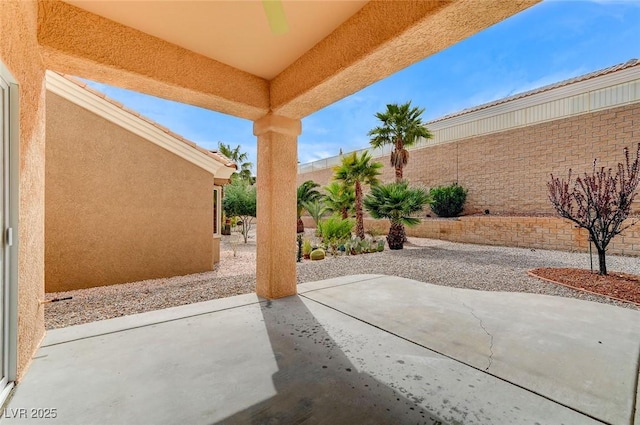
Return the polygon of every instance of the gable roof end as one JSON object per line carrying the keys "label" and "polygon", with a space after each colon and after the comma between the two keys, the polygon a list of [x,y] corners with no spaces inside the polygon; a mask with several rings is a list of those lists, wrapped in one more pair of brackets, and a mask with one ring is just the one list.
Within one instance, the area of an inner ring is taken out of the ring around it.
{"label": "gable roof end", "polygon": [[173,132],[169,129],[114,100],[89,86],[84,82],[70,76],[50,71],[46,71],[46,85],[48,90],[83,108],[88,110],[109,121],[165,149],[214,175],[216,179],[229,179],[238,167],[235,163],[218,151],[209,151],[197,145],[193,142]]}

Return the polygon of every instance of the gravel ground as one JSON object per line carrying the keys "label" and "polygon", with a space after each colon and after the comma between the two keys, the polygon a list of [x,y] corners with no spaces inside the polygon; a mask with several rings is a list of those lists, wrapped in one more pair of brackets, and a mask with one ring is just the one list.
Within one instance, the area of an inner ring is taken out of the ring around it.
{"label": "gravel ground", "polygon": [[[603,297],[585,293],[529,277],[525,271],[540,267],[564,267],[589,268],[589,254],[555,251],[463,244],[428,239],[408,238],[409,242],[402,251],[391,251],[353,256],[328,257],[324,260],[313,262],[306,260],[297,265],[298,283],[308,282],[353,274],[383,274],[394,275],[439,285],[490,291],[524,292],[576,298],[634,309],[640,309],[632,304],[619,302]],[[247,245],[237,242],[237,236],[224,237],[221,246],[221,261],[215,271],[171,278],[157,279],[111,286],[47,294],[47,299],[73,296],[72,300],[45,304],[45,320],[47,329],[57,328],[126,315],[252,292],[255,287],[255,237],[253,232]],[[640,275],[640,259],[632,257],[608,256],[608,270]]]}

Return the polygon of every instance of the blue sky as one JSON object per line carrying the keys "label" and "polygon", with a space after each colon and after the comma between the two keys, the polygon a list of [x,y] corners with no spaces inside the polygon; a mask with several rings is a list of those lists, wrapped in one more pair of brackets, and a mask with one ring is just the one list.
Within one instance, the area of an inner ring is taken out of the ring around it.
{"label": "blue sky", "polygon": [[[548,0],[531,8],[323,109],[302,120],[303,132],[299,139],[299,161],[303,163],[335,155],[368,146],[368,131],[377,125],[375,113],[384,110],[387,103],[403,103],[409,100],[415,105],[426,108],[422,118],[426,121],[464,109],[640,57],[640,0]],[[92,86],[133,109],[208,149],[215,149],[219,141],[235,146],[239,144],[249,155],[255,170],[256,144],[250,121],[97,83],[89,82]]]}

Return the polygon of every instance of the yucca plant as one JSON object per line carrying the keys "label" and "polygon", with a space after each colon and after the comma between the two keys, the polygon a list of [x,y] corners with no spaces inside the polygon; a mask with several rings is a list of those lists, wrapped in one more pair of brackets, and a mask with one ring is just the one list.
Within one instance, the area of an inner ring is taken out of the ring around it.
{"label": "yucca plant", "polygon": [[417,225],[421,220],[414,215],[423,210],[424,205],[429,202],[429,194],[425,189],[419,188],[410,188],[407,181],[387,184],[373,187],[370,193],[364,198],[364,206],[374,219],[389,219],[391,223],[390,229],[387,237],[387,241],[390,249],[394,250],[403,249],[404,241],[404,225],[409,226]]}

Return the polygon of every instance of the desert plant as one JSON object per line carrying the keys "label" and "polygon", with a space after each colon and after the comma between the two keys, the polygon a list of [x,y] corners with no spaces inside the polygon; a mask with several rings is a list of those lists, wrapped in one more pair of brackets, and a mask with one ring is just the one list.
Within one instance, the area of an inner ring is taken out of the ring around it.
{"label": "desert plant", "polygon": [[457,217],[463,210],[467,194],[467,190],[457,184],[453,184],[449,186],[439,186],[430,190],[430,201],[429,203],[432,211],[437,215],[441,217]]}
{"label": "desert plant", "polygon": [[311,180],[307,180],[297,187],[297,233],[304,233],[304,225],[301,217],[305,210],[306,209],[304,205],[312,201],[318,200],[322,198],[322,194],[316,189],[321,186],[320,185]]}
{"label": "desert plant", "polygon": [[591,173],[586,173],[572,182],[572,172],[570,168],[567,181],[555,177],[551,173],[551,180],[547,183],[549,199],[559,215],[572,221],[589,232],[590,239],[594,244],[598,253],[599,263],[599,275],[607,275],[606,258],[606,249],[612,238],[638,221],[634,221],[626,225],[622,224],[629,216],[631,212],[631,206],[637,193],[636,191],[640,182],[640,142],[637,148],[635,161],[631,162],[629,156],[629,148],[624,148],[625,163],[617,163],[617,173],[612,174],[612,169],[603,167],[596,168],[597,160],[594,160]]}
{"label": "desert plant", "polygon": [[355,192],[353,187],[335,181],[324,187],[326,192],[325,199],[325,203],[328,209],[327,212],[336,214],[340,214],[343,219],[348,218],[354,210],[355,196]]}
{"label": "desert plant", "polygon": [[323,260],[325,257],[325,251],[321,248],[317,248],[310,253],[310,259],[313,261],[319,260]]}
{"label": "desert plant", "polygon": [[303,206],[309,214],[313,219],[316,225],[316,236],[320,236],[318,224],[321,219],[330,211],[323,199],[318,199],[313,201],[303,203]]}
{"label": "desert plant", "polygon": [[297,237],[297,254],[296,258],[297,262],[301,262],[303,257],[303,247],[302,234],[298,234]]}
{"label": "desert plant", "polygon": [[337,216],[333,216],[323,220],[319,223],[322,239],[324,244],[332,248],[332,255],[336,255],[338,250],[338,246],[348,241],[351,237],[351,232],[355,222],[351,219],[343,219]]}
{"label": "desert plant", "polygon": [[355,232],[357,236],[363,239],[365,235],[362,205],[362,184],[373,186],[379,184],[378,176],[381,174],[380,169],[384,166],[378,162],[371,162],[371,157],[366,150],[359,157],[356,152],[343,157],[341,165],[334,168],[334,179],[343,182],[344,185],[353,186],[355,190],[355,199],[356,227]]}
{"label": "desert plant", "polygon": [[239,217],[241,222],[240,231],[244,239],[244,243],[247,243],[248,238],[248,234],[253,224],[253,220],[256,216],[256,190],[255,186],[249,184],[245,181],[241,179],[235,179],[228,185],[225,188],[223,203],[223,208],[227,217]]}
{"label": "desert plant", "polygon": [[366,231],[367,235],[368,233],[374,241],[377,241],[377,238],[383,234],[379,229],[375,227],[371,227]]}
{"label": "desert plant", "polygon": [[429,139],[433,137],[422,121],[421,116],[425,108],[411,107],[411,101],[401,105],[395,104],[388,104],[385,111],[374,114],[381,121],[382,125],[371,130],[368,135],[373,136],[369,144],[375,148],[379,148],[386,145],[392,145],[393,149],[391,153],[390,163],[395,169],[396,182],[400,182],[403,178],[403,168],[408,163],[409,153],[405,148],[414,145],[421,138]]}
{"label": "desert plant", "polygon": [[376,186],[372,188],[371,193],[366,196],[364,200],[364,206],[374,219],[389,219],[391,223],[390,229],[387,237],[387,241],[390,249],[402,249],[404,242],[404,225],[411,226],[418,224],[420,220],[412,215],[422,211],[424,206],[429,200],[429,196],[426,190],[419,188],[410,188],[407,181]]}
{"label": "desert plant", "polygon": [[312,250],[312,245],[310,240],[305,238],[303,241],[302,248],[302,253],[304,258],[307,259],[308,259],[310,254]]}

